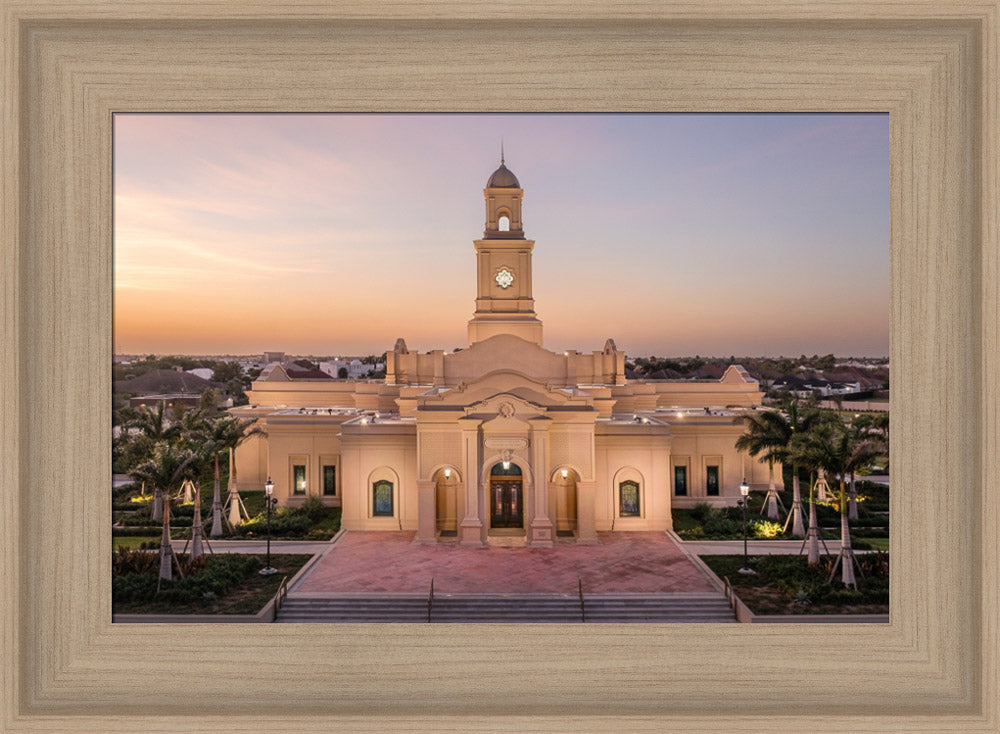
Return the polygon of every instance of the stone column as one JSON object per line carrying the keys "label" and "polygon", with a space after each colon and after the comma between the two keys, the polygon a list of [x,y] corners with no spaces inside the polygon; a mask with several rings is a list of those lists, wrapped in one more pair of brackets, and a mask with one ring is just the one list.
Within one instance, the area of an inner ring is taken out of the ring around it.
{"label": "stone column", "polygon": [[577,492],[577,542],[581,544],[594,545],[600,543],[596,532],[595,509],[595,481],[578,481],[576,486]]}
{"label": "stone column", "polygon": [[550,423],[549,419],[532,419],[531,424],[531,448],[533,479],[533,514],[528,535],[528,543],[533,546],[551,546],[554,542],[554,527],[549,517],[548,498],[548,430]]}
{"label": "stone column", "polygon": [[462,430],[462,439],[463,463],[462,472],[465,479],[465,512],[458,529],[459,544],[463,546],[482,547],[484,543],[484,533],[485,527],[480,516],[480,488],[479,484],[480,466],[480,443],[479,428],[481,420],[469,418],[460,418],[458,422]]}
{"label": "stone column", "polygon": [[417,506],[418,512],[418,530],[413,542],[420,544],[436,543],[436,482],[432,480],[417,480],[418,500]]}

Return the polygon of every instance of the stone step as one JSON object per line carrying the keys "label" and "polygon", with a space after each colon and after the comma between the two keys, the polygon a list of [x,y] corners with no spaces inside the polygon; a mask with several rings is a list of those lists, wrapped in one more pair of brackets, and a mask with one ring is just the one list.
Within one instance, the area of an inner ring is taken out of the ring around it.
{"label": "stone step", "polygon": [[[475,622],[494,623],[517,622],[555,622],[572,623],[581,621],[580,599],[577,595],[506,594],[496,595],[443,594],[434,596],[431,618],[434,622]],[[634,595],[636,594],[584,595],[586,622],[734,622],[734,614],[722,594],[700,594]],[[418,595],[289,595],[277,616],[277,622],[395,622],[418,623],[427,621],[427,597]]]}

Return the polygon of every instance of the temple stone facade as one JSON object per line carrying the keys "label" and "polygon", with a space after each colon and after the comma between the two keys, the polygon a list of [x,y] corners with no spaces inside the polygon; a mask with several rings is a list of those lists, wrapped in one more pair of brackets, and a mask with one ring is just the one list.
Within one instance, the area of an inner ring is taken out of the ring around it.
{"label": "temple stone facade", "polygon": [[597,543],[597,531],[663,530],[671,527],[671,506],[735,503],[744,477],[757,489],[768,485],[767,466],[736,451],[733,444],[743,431],[742,414],[761,405],[760,387],[741,366],[730,366],[720,380],[630,380],[625,377],[625,356],[610,338],[595,352],[553,352],[543,347],[542,324],[535,311],[531,277],[534,242],[525,238],[521,210],[523,189],[502,160],[485,187],[486,223],[483,238],[473,241],[477,267],[475,312],[468,324],[468,347],[460,351],[411,352],[401,338],[387,354],[385,381],[347,381],[313,375],[303,378],[277,364],[265,370],[249,392],[250,405],[231,410],[234,414],[255,417],[265,431],[242,444],[236,454],[240,490],[259,490],[270,476],[280,503],[294,507],[312,495],[342,508],[344,529],[416,531],[416,542],[452,542],[479,547],[500,536],[523,535],[529,545],[548,546],[557,538]]}

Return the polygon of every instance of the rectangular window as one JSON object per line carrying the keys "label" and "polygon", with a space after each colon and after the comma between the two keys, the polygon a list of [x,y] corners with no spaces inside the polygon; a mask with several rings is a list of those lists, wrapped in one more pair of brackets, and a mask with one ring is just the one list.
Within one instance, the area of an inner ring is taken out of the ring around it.
{"label": "rectangular window", "polygon": [[336,495],[336,469],[335,465],[324,465],[322,468],[323,495],[330,496]]}
{"label": "rectangular window", "polygon": [[381,480],[374,483],[373,488],[373,516],[394,516],[393,499],[393,484],[385,480]]}
{"label": "rectangular window", "polygon": [[687,466],[674,466],[674,478],[675,496],[687,496]]}
{"label": "rectangular window", "polygon": [[293,467],[293,495],[306,495],[306,466],[301,464],[295,464]]}
{"label": "rectangular window", "polygon": [[715,465],[710,465],[706,467],[706,494],[709,496],[719,496],[719,467]]}
{"label": "rectangular window", "polygon": [[620,484],[620,517],[634,517],[640,515],[640,509],[639,484],[633,481],[625,481]]}

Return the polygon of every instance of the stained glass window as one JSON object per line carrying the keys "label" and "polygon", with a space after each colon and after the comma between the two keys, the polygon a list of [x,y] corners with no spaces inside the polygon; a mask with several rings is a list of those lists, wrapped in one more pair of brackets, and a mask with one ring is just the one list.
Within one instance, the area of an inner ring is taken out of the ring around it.
{"label": "stained glass window", "polygon": [[335,465],[323,465],[323,495],[336,495],[336,469]]}
{"label": "stained glass window", "polygon": [[306,466],[304,465],[297,464],[293,466],[293,495],[302,495],[306,494]]}
{"label": "stained glass window", "polygon": [[687,496],[687,466],[674,466],[674,479],[675,495],[680,496]]}
{"label": "stained glass window", "polygon": [[624,517],[633,516],[639,516],[640,512],[639,499],[639,486],[637,482],[633,481],[626,481],[619,484],[620,496],[620,516]]}
{"label": "stained glass window", "polygon": [[491,476],[522,476],[522,470],[517,464],[510,462],[509,466],[505,469],[502,462],[494,465],[491,470]]}
{"label": "stained glass window", "polygon": [[709,496],[719,496],[719,467],[714,465],[706,466],[706,494]]}
{"label": "stained glass window", "polygon": [[393,483],[385,480],[381,480],[374,483],[373,488],[373,514],[376,516],[394,516],[393,499]]}

